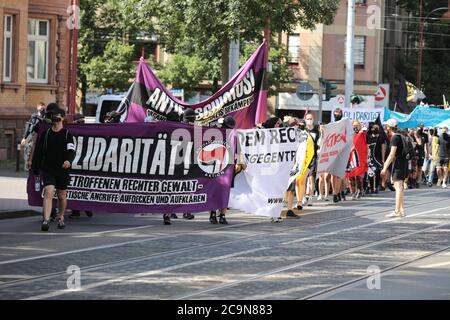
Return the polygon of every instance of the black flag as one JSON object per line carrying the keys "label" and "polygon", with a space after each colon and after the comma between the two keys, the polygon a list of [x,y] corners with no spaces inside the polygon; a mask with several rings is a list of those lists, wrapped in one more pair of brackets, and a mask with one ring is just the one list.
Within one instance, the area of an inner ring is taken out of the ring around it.
{"label": "black flag", "polygon": [[398,89],[397,101],[397,106],[400,110],[401,112],[405,113],[405,112],[407,109],[407,94],[408,96],[407,90],[405,77],[402,74],[400,77],[400,81]]}

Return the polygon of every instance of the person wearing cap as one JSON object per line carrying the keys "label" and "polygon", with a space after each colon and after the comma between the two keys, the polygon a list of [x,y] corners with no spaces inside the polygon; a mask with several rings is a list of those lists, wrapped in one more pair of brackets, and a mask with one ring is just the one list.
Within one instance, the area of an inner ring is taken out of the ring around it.
{"label": "person wearing cap", "polygon": [[35,154],[33,158],[32,165],[34,175],[39,175],[44,187],[43,213],[44,217],[41,227],[42,231],[49,231],[50,218],[52,207],[53,197],[55,190],[59,201],[58,220],[58,229],[65,229],[64,216],[67,204],[67,188],[70,181],[69,170],[75,157],[75,140],[71,133],[67,129],[63,127],[63,123],[65,115],[65,111],[60,109],[55,103],[56,107],[46,108],[51,117],[52,125],[39,139]]}
{"label": "person wearing cap", "polygon": [[404,187],[403,183],[407,176],[408,172],[408,163],[406,158],[403,154],[403,150],[405,146],[404,138],[397,132],[398,122],[394,119],[389,119],[386,123],[388,131],[393,134],[390,143],[391,149],[381,172],[381,176],[385,176],[387,171],[391,168],[391,178],[393,182],[396,193],[395,210],[386,216],[392,218],[403,217],[405,216],[404,207]]}

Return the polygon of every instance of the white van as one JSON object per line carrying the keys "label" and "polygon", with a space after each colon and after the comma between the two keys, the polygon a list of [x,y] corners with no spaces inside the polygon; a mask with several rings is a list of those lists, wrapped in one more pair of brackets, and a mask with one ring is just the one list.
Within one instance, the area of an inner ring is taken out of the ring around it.
{"label": "white van", "polygon": [[96,112],[95,122],[98,123],[102,123],[104,122],[104,118],[107,113],[116,110],[125,96],[126,95],[120,94],[117,95],[103,95],[99,97]]}

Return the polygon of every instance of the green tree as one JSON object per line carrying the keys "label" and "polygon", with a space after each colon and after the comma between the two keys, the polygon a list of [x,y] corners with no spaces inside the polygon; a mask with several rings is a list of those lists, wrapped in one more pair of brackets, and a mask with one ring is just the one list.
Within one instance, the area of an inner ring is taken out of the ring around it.
{"label": "green tree", "polygon": [[[447,7],[449,1],[445,0],[423,0],[423,16],[429,19],[424,20],[424,44],[422,70],[422,89],[427,97],[426,102],[438,105],[442,104],[442,95],[446,94],[448,100],[450,93],[450,79],[447,74],[450,74],[450,23],[444,21],[439,19],[446,10],[442,10],[431,13],[434,9]],[[415,0],[398,0],[397,3],[411,13],[414,18],[407,21],[409,26],[408,31],[408,42],[415,44],[412,48],[401,52],[397,64],[397,72],[405,75],[406,79],[413,83],[417,83],[418,53],[418,47],[420,22],[419,1]]]}
{"label": "green tree", "polygon": [[262,41],[264,28],[269,27],[273,33],[289,32],[299,25],[305,28],[312,29],[319,23],[331,23],[339,4],[339,0],[304,0],[300,1],[284,0],[270,0],[266,1],[254,0],[193,0],[189,1],[181,0],[161,0],[158,9],[158,32],[161,42],[169,53],[175,53],[190,54],[194,53],[205,59],[211,60],[216,58],[221,60],[222,66],[221,78],[224,83],[228,78],[228,62],[229,42],[237,38],[244,42]]}
{"label": "green tree", "polygon": [[132,61],[134,46],[130,45],[124,44],[118,39],[113,39],[107,44],[103,54],[93,58],[86,64],[82,65],[82,70],[86,76],[87,84],[96,88],[100,88],[104,90],[110,87],[114,91],[118,90],[120,91],[128,89],[130,85],[130,79],[134,78],[135,71],[135,67]]}

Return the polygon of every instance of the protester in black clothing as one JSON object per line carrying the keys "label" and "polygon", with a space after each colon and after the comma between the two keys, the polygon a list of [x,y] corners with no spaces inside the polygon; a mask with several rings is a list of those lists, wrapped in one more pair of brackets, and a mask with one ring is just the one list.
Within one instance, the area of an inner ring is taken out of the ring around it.
{"label": "protester in black clothing", "polygon": [[378,123],[374,123],[370,128],[368,133],[366,137],[367,143],[369,147],[369,161],[368,178],[369,182],[368,191],[370,193],[377,193],[380,186],[380,174],[383,164],[385,160],[386,149],[386,138],[380,134],[380,127]]}
{"label": "protester in black clothing", "polygon": [[448,170],[449,161],[450,157],[450,137],[448,134],[448,128],[443,126],[442,132],[439,136],[439,145],[438,160],[436,164],[438,175],[438,187],[442,182],[442,188],[447,188]]}
{"label": "protester in black clothing", "polygon": [[39,129],[40,124],[45,121],[45,110],[46,108],[44,103],[40,102],[37,106],[37,113],[33,114],[27,122],[25,127],[23,136],[21,144],[24,148],[24,158],[26,166],[26,169],[30,169],[34,150],[36,143],[37,137],[37,133]]}
{"label": "protester in black clothing", "polygon": [[417,167],[418,170],[417,175],[417,179],[415,187],[419,189],[419,184],[422,180],[422,170],[425,160],[427,160],[430,158],[430,154],[428,134],[424,132],[424,125],[422,124],[421,123],[417,129],[415,138],[417,143],[418,155]]}
{"label": "protester in black clothing", "polygon": [[[43,203],[44,219],[40,230],[45,231],[49,231],[49,222],[52,205],[53,196],[56,191],[59,202],[58,219],[58,228],[61,229],[65,228],[64,218],[67,202],[66,194],[68,185],[70,181],[69,173],[69,169],[75,156],[75,142],[73,137],[67,129],[63,128],[63,122],[65,115],[65,111],[59,108],[52,108],[51,113],[48,114],[52,122],[52,126],[43,133],[39,139],[36,151],[32,161],[33,171],[35,175],[39,174],[44,187],[44,199]],[[50,109],[47,108],[47,114]]]}
{"label": "protester in black clothing", "polygon": [[404,208],[404,181],[407,177],[408,169],[407,159],[403,154],[404,145],[406,140],[401,135],[397,133],[397,121],[394,119],[389,119],[386,123],[388,129],[393,135],[390,142],[390,152],[381,172],[381,176],[385,176],[387,171],[391,169],[391,176],[396,192],[396,200],[394,213],[387,215],[389,217],[405,217]]}

